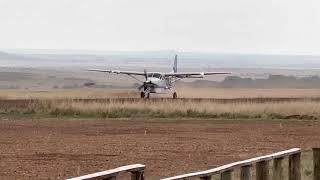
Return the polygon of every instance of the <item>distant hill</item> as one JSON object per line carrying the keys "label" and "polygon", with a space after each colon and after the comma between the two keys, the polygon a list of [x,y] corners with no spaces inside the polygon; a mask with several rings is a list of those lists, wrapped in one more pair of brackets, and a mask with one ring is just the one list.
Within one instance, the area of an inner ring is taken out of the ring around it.
{"label": "distant hill", "polygon": [[7,53],[3,52],[0,51],[0,59],[10,59],[14,57],[14,56],[11,55]]}
{"label": "distant hill", "polygon": [[22,55],[9,53],[4,52],[0,51],[0,60],[29,60],[27,59],[31,60],[31,58],[28,58]]}
{"label": "distant hill", "polygon": [[254,54],[234,54],[212,53],[184,52],[177,52],[172,50],[131,52],[132,51],[86,51],[66,50],[62,51],[56,50],[18,50],[4,51],[0,52],[0,65],[2,60],[16,60],[35,61],[37,63],[23,62],[27,64],[34,64],[40,66],[43,64],[46,66],[55,66],[53,67],[70,65],[75,66],[84,66],[89,67],[87,65],[98,66],[114,65],[118,67],[128,66],[133,67],[140,67],[145,66],[152,67],[165,66],[170,68],[175,54],[179,54],[179,62],[178,60],[179,69],[188,68],[210,69],[227,68],[262,68],[293,69],[320,69],[320,56],[306,55],[276,55]]}
{"label": "distant hill", "polygon": [[227,77],[222,81],[220,82],[204,80],[198,80],[191,82],[179,82],[179,86],[201,87],[212,88],[297,88],[301,89],[306,88],[320,88],[320,77],[318,76],[313,76],[300,78],[292,76],[274,75],[270,75],[268,79],[264,79],[242,78],[237,76],[231,76]]}

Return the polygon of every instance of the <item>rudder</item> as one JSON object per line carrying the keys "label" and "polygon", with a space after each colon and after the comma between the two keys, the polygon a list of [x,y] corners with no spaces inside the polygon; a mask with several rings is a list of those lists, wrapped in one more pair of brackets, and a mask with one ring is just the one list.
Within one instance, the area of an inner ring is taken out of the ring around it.
{"label": "rudder", "polygon": [[177,65],[178,56],[176,53],[174,60],[173,72],[176,73],[177,73],[178,70]]}

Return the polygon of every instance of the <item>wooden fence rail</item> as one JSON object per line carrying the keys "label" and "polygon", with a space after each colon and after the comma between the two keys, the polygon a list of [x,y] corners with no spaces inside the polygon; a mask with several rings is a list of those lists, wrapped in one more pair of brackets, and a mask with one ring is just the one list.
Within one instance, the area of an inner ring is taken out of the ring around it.
{"label": "wooden fence rail", "polygon": [[166,178],[161,180],[185,180],[193,178],[199,178],[203,180],[206,179],[210,179],[214,175],[220,174],[222,180],[231,180],[232,175],[232,171],[236,168],[240,168],[241,172],[240,180],[249,180],[251,176],[251,166],[256,164],[256,180],[265,180],[269,179],[268,164],[271,159],[275,161],[273,169],[275,173],[273,175],[273,179],[283,179],[282,159],[287,156],[289,157],[289,180],[301,180],[300,165],[300,161],[301,151],[298,147],[293,149],[287,150],[272,154],[258,157],[242,161],[240,161],[229,164],[212,169],[204,171],[187,174]]}
{"label": "wooden fence rail", "polygon": [[[288,157],[289,161],[288,170],[288,174],[289,180],[301,180],[301,149],[297,148],[287,150],[268,155],[249,159],[232,163],[225,165],[212,169],[204,171],[186,174],[162,179],[160,180],[188,180],[192,178],[198,178],[202,180],[210,180],[213,175],[219,174],[222,180],[232,180],[232,173],[235,168],[240,168],[240,180],[251,180],[251,170],[253,165],[255,164],[256,170],[256,180],[266,180],[271,179],[269,176],[269,161],[273,160],[272,175],[272,180],[280,180],[284,179],[284,172],[282,164],[285,157]],[[145,165],[139,164],[135,164],[133,165],[124,166],[114,169],[100,172],[83,176],[67,179],[70,180],[116,180],[118,175],[121,173],[130,172],[131,174],[131,180],[144,180],[144,175]],[[320,180],[320,148],[313,148],[313,180]]]}
{"label": "wooden fence rail", "polygon": [[118,175],[121,173],[130,172],[131,174],[131,180],[144,180],[144,175],[145,165],[139,164],[134,164],[132,165],[124,166],[109,170],[91,174],[86,175],[78,177],[67,179],[70,180],[116,180]]}

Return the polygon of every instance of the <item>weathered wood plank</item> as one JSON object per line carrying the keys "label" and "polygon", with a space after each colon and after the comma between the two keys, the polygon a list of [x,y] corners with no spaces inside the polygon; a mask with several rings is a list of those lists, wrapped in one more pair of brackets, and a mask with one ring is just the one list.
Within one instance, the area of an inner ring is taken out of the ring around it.
{"label": "weathered wood plank", "polygon": [[144,171],[134,171],[132,172],[131,173],[131,180],[144,180]]}
{"label": "weathered wood plank", "polygon": [[207,176],[203,177],[200,177],[200,180],[211,180],[212,178],[212,176]]}
{"label": "weathered wood plank", "polygon": [[68,179],[69,180],[81,180],[106,179],[112,179],[116,177],[119,173],[126,172],[140,172],[144,170],[145,169],[145,165],[139,164],[132,164],[134,165],[130,165],[124,166],[109,170],[95,173],[82,176],[78,177],[76,177]]}
{"label": "weathered wood plank", "polygon": [[256,165],[256,180],[268,180],[269,178],[269,168],[268,164],[269,165],[268,161],[260,161],[262,162],[257,162]]}
{"label": "weathered wood plank", "polygon": [[251,174],[251,166],[249,165],[245,165],[247,166],[242,166],[240,169],[240,180],[251,180],[252,175]]}
{"label": "weathered wood plank", "polygon": [[227,170],[229,171],[222,172],[220,176],[222,177],[219,179],[224,180],[231,180],[232,178],[232,171],[231,170]]}
{"label": "weathered wood plank", "polygon": [[273,160],[273,178],[271,179],[276,180],[283,180],[284,178],[282,163],[283,163],[283,158],[277,158]]}
{"label": "weathered wood plank", "polygon": [[320,148],[313,148],[313,170],[314,178],[312,179],[316,180],[319,180],[320,178]]}
{"label": "weathered wood plank", "polygon": [[289,180],[301,180],[301,167],[300,169],[301,161],[301,153],[295,153],[297,154],[293,154],[289,156]]}
{"label": "weathered wood plank", "polygon": [[[116,175],[115,177],[112,177],[104,179],[102,180],[117,180],[117,179]],[[101,178],[95,178],[96,180]]]}
{"label": "weathered wood plank", "polygon": [[216,174],[220,174],[226,171],[234,169],[234,168],[248,165],[252,165],[252,164],[264,161],[268,161],[273,159],[278,158],[285,156],[289,156],[293,154],[295,154],[300,152],[302,151],[298,148],[294,148],[289,150],[279,152],[272,154],[249,159],[232,163],[225,165],[212,169],[204,171],[186,174],[172,177],[161,179],[164,180],[179,180],[187,178],[211,176]]}

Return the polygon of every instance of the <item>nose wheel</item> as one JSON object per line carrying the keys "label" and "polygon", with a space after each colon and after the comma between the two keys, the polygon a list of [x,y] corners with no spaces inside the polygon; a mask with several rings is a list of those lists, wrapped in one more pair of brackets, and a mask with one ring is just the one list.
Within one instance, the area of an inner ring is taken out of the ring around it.
{"label": "nose wheel", "polygon": [[177,97],[178,97],[176,92],[174,92],[173,95],[173,99],[177,99]]}

